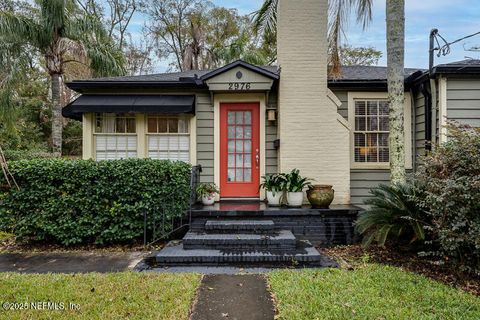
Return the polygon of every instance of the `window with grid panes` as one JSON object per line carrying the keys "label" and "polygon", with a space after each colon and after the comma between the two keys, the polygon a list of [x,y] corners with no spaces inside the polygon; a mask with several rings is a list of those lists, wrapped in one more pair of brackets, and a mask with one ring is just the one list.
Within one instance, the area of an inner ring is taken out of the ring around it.
{"label": "window with grid panes", "polygon": [[388,101],[380,99],[376,100],[371,100],[355,99],[354,124],[354,161],[357,163],[389,163],[389,108]]}
{"label": "window with grid panes", "polygon": [[228,182],[251,182],[252,180],[252,129],[252,115],[251,111],[228,111]]}
{"label": "window with grid panes", "polygon": [[148,115],[147,118],[148,144],[148,157],[153,159],[170,160],[175,160],[187,162],[190,160],[190,144],[189,121],[188,117],[178,116]]}
{"label": "window with grid panes", "polygon": [[136,123],[135,115],[129,114],[101,113],[97,113],[95,116],[95,155],[97,160],[110,160],[130,158],[137,156],[137,146]]}

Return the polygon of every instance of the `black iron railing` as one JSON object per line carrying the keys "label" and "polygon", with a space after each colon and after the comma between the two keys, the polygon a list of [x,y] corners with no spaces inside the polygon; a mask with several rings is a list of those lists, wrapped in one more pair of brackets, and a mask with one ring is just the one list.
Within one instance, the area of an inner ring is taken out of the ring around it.
{"label": "black iron railing", "polygon": [[[144,210],[144,246],[151,245],[161,240],[167,239],[174,233],[191,225],[192,215],[192,210],[197,200],[196,190],[200,180],[200,173],[202,172],[202,168],[199,164],[198,166],[193,166],[190,175],[190,194],[189,198],[188,211],[183,215],[171,214],[176,210],[177,204],[166,201],[161,204],[159,208],[156,208],[155,213],[149,214]],[[149,236],[149,225],[153,227]]]}

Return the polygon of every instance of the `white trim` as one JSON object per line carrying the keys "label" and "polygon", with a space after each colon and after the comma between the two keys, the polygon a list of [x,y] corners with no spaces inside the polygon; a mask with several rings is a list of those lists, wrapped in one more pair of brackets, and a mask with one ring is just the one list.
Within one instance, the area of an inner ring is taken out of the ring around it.
{"label": "white trim", "polygon": [[439,144],[443,143],[447,141],[447,126],[446,128],[447,122],[447,79],[443,77],[439,77],[439,89],[438,87],[439,94],[439,115],[438,113],[439,136],[438,138]]}
{"label": "white trim", "polygon": [[[231,94],[225,93],[223,94],[214,94],[214,104],[213,102],[214,110],[214,181],[217,186],[220,186],[220,104],[223,103],[259,102],[260,107],[260,124],[259,122],[260,130],[260,177],[265,175],[266,169],[266,114],[266,93],[233,93]],[[260,197],[262,200],[265,196],[264,190],[260,190]],[[216,200],[216,201],[220,200],[218,195]]]}
{"label": "white trim", "polygon": [[[351,169],[389,169],[389,163],[359,163],[354,161],[354,130],[355,126],[354,119],[354,99],[388,99],[388,92],[348,92],[348,121],[352,129],[350,131],[350,159]],[[406,128],[405,133],[405,165],[406,169],[413,169],[412,152],[412,128],[411,121],[412,123],[411,114],[411,94],[405,91],[404,114],[404,128]]]}
{"label": "white trim", "polygon": [[197,163],[197,135],[196,120],[197,122],[196,116],[191,116],[190,119],[189,127],[190,141],[190,164],[192,165],[196,165]]}
{"label": "white trim", "polygon": [[147,117],[143,114],[136,114],[136,121],[137,143],[137,157],[140,158],[147,158],[148,156],[148,151],[147,130]]}
{"label": "white trim", "polygon": [[94,125],[94,118],[93,113],[86,113],[82,115],[82,157],[84,160],[91,159],[95,158],[93,137]]}

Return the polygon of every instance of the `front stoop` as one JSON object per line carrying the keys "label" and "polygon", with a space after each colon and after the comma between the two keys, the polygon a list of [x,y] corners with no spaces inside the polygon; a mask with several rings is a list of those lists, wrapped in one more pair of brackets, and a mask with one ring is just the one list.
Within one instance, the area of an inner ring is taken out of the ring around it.
{"label": "front stoop", "polygon": [[271,220],[248,220],[219,219],[215,220],[207,220],[204,225],[203,230],[188,231],[181,243],[175,242],[170,243],[153,257],[154,267],[191,266],[195,265],[208,266],[225,265],[244,266],[267,266],[271,267],[296,266],[335,266],[331,262],[320,254],[316,248],[311,245],[309,241],[303,240],[298,240],[290,230],[279,230],[275,228],[275,223]]}

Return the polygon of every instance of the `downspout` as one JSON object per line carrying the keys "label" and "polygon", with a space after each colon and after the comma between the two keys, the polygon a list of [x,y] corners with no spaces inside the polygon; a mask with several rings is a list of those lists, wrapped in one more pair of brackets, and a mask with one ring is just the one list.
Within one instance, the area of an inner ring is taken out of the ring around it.
{"label": "downspout", "polygon": [[[425,133],[426,137],[425,146],[426,151],[431,151],[433,146],[432,143],[432,137],[437,137],[436,118],[436,108],[437,94],[436,81],[433,75],[434,61],[434,51],[437,49],[434,47],[435,43],[435,37],[438,33],[438,29],[432,29],[430,33],[429,56],[429,78],[430,88],[429,101],[427,104],[427,96],[425,102],[426,106],[429,110],[428,114],[426,109],[425,114],[426,117],[425,122],[426,128]],[[427,141],[431,141],[430,142],[427,149]],[[427,130],[427,124],[429,125],[429,130]],[[431,118],[427,122],[427,117]],[[427,131],[429,136],[427,140]]]}
{"label": "downspout", "polygon": [[427,81],[425,81],[421,86],[421,91],[424,97],[425,105],[425,142],[424,140],[425,146],[425,156],[432,148],[432,95],[429,89],[429,86]]}
{"label": "downspout", "polygon": [[417,159],[416,150],[416,107],[413,87],[409,88],[411,104],[410,102],[411,110],[411,124],[412,128],[409,129],[412,130],[411,145],[411,156],[413,157],[412,162],[412,166],[413,172],[416,172],[416,157]]}

